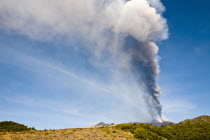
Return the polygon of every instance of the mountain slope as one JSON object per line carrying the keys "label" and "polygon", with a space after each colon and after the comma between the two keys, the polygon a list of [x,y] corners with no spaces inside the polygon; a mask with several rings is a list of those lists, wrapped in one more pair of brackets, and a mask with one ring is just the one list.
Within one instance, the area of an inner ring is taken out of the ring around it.
{"label": "mountain slope", "polygon": [[210,116],[202,116],[192,119],[186,120],[177,124],[175,124],[168,126],[158,127],[153,125],[140,123],[141,124],[131,124],[133,123],[125,124],[120,124],[115,127],[117,128],[126,131],[131,132],[136,138],[141,139],[149,139],[162,140],[166,139],[173,140],[210,140],[210,126],[209,119],[210,121]]}
{"label": "mountain slope", "polygon": [[201,116],[196,118],[186,120],[176,124],[172,124],[165,126],[159,127],[154,125],[143,123],[132,123],[113,125],[108,125],[103,123],[99,123],[99,125],[103,125],[103,127],[77,128],[72,129],[50,130],[29,130],[21,132],[0,132],[0,140],[38,140],[58,140],[62,139],[75,140],[128,140],[137,140],[135,139],[144,140],[210,140],[210,116]]}
{"label": "mountain slope", "polygon": [[183,121],[179,123],[210,123],[210,116],[204,115],[202,116],[200,116],[193,119],[188,119],[184,121]]}
{"label": "mountain slope", "polygon": [[0,140],[136,140],[133,135],[129,132],[123,132],[125,131],[115,129],[110,127],[104,127],[106,128],[101,127],[103,128],[75,128],[71,129],[51,130],[33,130],[21,132],[9,132],[11,133],[6,132],[0,133]]}

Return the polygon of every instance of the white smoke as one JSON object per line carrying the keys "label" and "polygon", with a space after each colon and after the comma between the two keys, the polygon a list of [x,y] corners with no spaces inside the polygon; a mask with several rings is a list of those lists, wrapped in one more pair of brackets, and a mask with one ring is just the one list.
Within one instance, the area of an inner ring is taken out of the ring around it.
{"label": "white smoke", "polygon": [[164,8],[158,0],[150,0],[149,2],[146,0],[133,0],[129,1],[119,0],[107,1],[99,0],[101,1],[93,0],[84,1],[64,0],[59,1],[55,0],[29,0],[31,1],[23,0],[1,0],[0,3],[1,22],[1,27],[6,27],[11,30],[22,34],[27,35],[35,39],[51,39],[57,35],[72,35],[76,32],[85,37],[87,35],[91,35],[91,39],[96,38],[99,34],[103,34],[104,30],[110,29],[120,33],[128,34],[133,36],[137,39],[141,41],[155,40],[160,39],[167,39],[167,28],[165,20],[155,8],[156,6],[159,10]]}
{"label": "white smoke", "polygon": [[[154,42],[157,41],[167,39],[168,35],[168,32],[166,20],[161,15],[165,8],[159,0],[0,0],[0,29],[10,33],[14,33],[23,35],[35,40],[44,41],[60,40],[80,42],[86,44],[84,49],[90,52],[91,56],[90,57],[91,63],[97,67],[106,68],[114,73],[114,79],[118,82],[126,81],[127,77],[135,83],[135,90],[126,91],[126,99],[130,96],[134,96],[136,97],[129,97],[138,101],[138,98],[142,98],[144,97],[148,105],[148,111],[154,118],[160,115],[160,104],[158,98],[160,93],[156,81],[159,70],[157,55],[158,49]],[[125,46],[127,37],[131,37],[135,41],[140,43],[136,46]],[[137,94],[131,92],[136,91],[136,85],[139,85],[140,94],[146,94],[136,98]],[[106,54],[108,54],[106,61],[100,61]],[[137,68],[133,62],[134,60],[142,68]]]}

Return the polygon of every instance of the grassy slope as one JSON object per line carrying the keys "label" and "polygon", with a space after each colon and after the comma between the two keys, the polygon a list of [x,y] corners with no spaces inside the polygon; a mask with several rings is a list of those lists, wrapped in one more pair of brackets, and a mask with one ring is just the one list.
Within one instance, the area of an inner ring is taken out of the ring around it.
{"label": "grassy slope", "polygon": [[0,135],[0,140],[66,140],[64,139],[73,140],[135,140],[132,133],[119,130],[112,128],[82,128],[78,129],[74,128],[76,129],[72,129],[52,130],[34,130],[19,132],[2,132]]}
{"label": "grassy slope", "polygon": [[201,116],[190,120],[186,120],[177,124],[171,125],[170,126],[158,127],[152,125],[146,124],[135,124],[137,125],[131,124],[122,124],[115,126],[119,129],[133,133],[136,138],[141,139],[151,139],[158,140],[158,139],[162,140],[166,139],[173,140],[210,140],[210,116]]}
{"label": "grassy slope", "polygon": [[186,122],[191,123],[206,123],[210,124],[210,116],[202,115],[204,116],[200,116],[198,117],[193,119],[189,119],[181,122],[179,123],[188,123]]}
{"label": "grassy slope", "polygon": [[111,140],[133,140],[137,139],[146,140],[188,140],[210,140],[210,116],[201,116],[196,118],[183,121],[177,124],[171,125],[169,126],[159,127],[147,124],[131,124],[133,123],[125,124],[120,124],[113,127],[99,128],[86,128],[54,130],[31,130],[19,132],[0,132],[0,140],[38,140],[36,139],[43,140],[49,139],[52,140],[66,139],[73,140]]}

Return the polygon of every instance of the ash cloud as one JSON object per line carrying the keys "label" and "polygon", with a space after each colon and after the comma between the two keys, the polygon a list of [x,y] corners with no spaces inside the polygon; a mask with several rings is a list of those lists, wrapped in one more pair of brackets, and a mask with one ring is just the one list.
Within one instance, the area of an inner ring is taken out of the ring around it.
{"label": "ash cloud", "polygon": [[[158,113],[158,116],[161,116],[161,105],[159,99],[160,93],[160,89],[158,85],[157,84],[157,78],[160,70],[159,69],[157,54],[158,52],[158,47],[152,42],[147,42],[143,43],[138,41],[131,37],[130,37],[126,39],[126,43],[125,46],[132,46],[132,49],[129,49],[128,51],[131,57],[131,61],[132,65],[131,68],[136,78],[136,79],[139,83],[143,82],[145,86],[145,89],[152,99],[152,102],[148,105],[153,105],[148,108],[151,108],[155,106],[156,112],[153,110],[149,110],[151,111],[150,113],[154,115],[156,115],[152,113]],[[146,98],[148,97],[144,97],[148,100],[150,100]]]}
{"label": "ash cloud", "polygon": [[[112,71],[113,74],[116,79],[124,79],[126,84],[126,78],[132,79],[132,82],[139,86],[140,92],[137,94],[142,94],[141,98],[144,98],[147,105],[148,112],[152,117],[154,119],[161,116],[161,107],[159,99],[160,93],[160,89],[157,84],[157,78],[159,71],[158,59],[157,55],[158,51],[158,47],[154,42],[167,39],[168,35],[168,30],[166,20],[161,16],[165,9],[160,0],[90,0],[86,1],[82,0],[17,0],[0,0],[0,29],[9,33],[13,33],[23,35],[34,40],[43,41],[65,41],[67,44],[72,41],[77,42],[81,42],[86,45],[76,46],[79,50],[88,52],[90,61],[95,67]],[[131,98],[136,100],[136,93],[131,93],[135,90],[131,90],[127,96],[135,96]],[[119,97],[122,93],[118,93]]]}

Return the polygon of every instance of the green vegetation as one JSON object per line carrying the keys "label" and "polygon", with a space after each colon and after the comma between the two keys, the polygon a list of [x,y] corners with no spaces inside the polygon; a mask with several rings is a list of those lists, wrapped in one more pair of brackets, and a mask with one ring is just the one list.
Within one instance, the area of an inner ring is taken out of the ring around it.
{"label": "green vegetation", "polygon": [[116,126],[115,127],[122,130],[130,132],[138,139],[145,140],[162,140],[166,139],[173,140],[210,140],[210,117],[208,116],[200,116],[200,117],[193,119],[184,121],[177,124],[172,125],[168,126],[159,127],[148,124],[135,124],[131,123],[127,124],[120,124]]}
{"label": "green vegetation", "polygon": [[4,122],[0,122],[0,132],[17,132],[31,130],[35,130],[35,128],[34,127],[30,128],[26,126],[25,125],[10,121],[2,121]]}
{"label": "green vegetation", "polygon": [[[95,138],[103,140],[119,139],[133,140],[137,139],[142,140],[210,140],[210,116],[201,116],[194,119],[186,120],[181,122],[177,124],[173,124],[160,127],[148,124],[141,123],[137,124],[130,123],[126,124],[121,124],[114,126],[100,127],[94,128],[77,128],[71,129],[49,130],[32,130],[35,128],[28,128],[27,126],[13,122],[9,121],[0,122],[0,139],[17,139],[21,140],[36,139],[40,140],[53,139],[76,139],[74,140],[81,139],[95,139]],[[25,132],[17,132],[19,131],[23,131]],[[31,130],[27,132],[26,130]]]}

